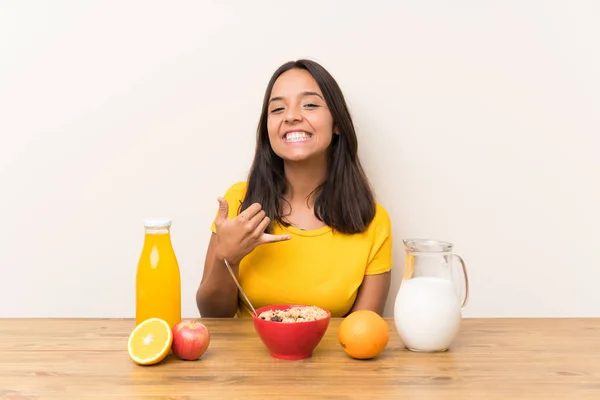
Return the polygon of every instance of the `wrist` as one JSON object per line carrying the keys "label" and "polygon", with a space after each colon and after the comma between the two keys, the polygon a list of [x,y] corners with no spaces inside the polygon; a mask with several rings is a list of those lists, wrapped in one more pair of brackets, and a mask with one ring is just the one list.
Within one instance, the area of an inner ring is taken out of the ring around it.
{"label": "wrist", "polygon": [[224,264],[226,259],[227,261],[231,267],[238,266],[240,261],[241,260],[236,257],[229,256],[225,254],[224,254],[217,249],[216,254],[216,260]]}
{"label": "wrist", "polygon": [[227,262],[232,269],[236,269],[239,265],[239,261],[230,259],[229,258],[225,258],[220,261],[225,265],[226,263]]}

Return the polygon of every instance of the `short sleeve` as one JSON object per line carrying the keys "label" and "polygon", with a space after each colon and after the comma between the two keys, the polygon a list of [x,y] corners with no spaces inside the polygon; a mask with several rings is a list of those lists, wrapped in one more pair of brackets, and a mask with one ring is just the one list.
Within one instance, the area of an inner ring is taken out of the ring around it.
{"label": "short sleeve", "polygon": [[[235,218],[238,214],[239,208],[244,199],[246,191],[246,184],[245,180],[240,182],[237,182],[230,186],[226,192],[223,197],[227,202],[229,207],[228,216],[231,219]],[[211,226],[212,233],[216,233],[216,228],[214,219]],[[215,219],[218,214],[218,209],[215,215]]]}
{"label": "short sleeve", "polygon": [[369,229],[373,230],[372,236],[373,242],[365,275],[372,275],[384,273],[390,271],[392,267],[392,236],[391,221],[388,213],[383,206],[377,204],[376,214],[371,226]]}

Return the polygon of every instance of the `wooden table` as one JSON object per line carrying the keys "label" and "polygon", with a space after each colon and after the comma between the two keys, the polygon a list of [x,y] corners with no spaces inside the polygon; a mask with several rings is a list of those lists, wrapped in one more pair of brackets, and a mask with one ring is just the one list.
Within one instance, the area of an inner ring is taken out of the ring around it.
{"label": "wooden table", "polygon": [[387,320],[391,331],[389,346],[376,359],[365,361],[351,359],[341,349],[336,336],[340,320],[334,319],[312,358],[298,361],[284,361],[271,358],[256,334],[251,321],[244,319],[202,319],[213,335],[208,351],[200,361],[180,361],[171,356],[158,365],[146,367],[133,364],[126,351],[127,338],[134,325],[133,320],[0,319],[0,399],[165,399],[224,398],[263,399],[267,398],[382,399],[600,399],[600,319],[465,319],[459,336],[448,352],[432,354],[415,353],[405,350],[391,320]]}

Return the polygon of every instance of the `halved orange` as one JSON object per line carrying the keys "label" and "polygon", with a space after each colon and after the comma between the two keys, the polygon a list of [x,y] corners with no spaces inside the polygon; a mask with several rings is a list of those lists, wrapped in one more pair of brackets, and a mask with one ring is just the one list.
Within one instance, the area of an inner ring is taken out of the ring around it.
{"label": "halved orange", "polygon": [[163,360],[168,353],[171,347],[173,339],[172,330],[167,322],[158,318],[150,318],[137,325],[131,333],[128,340],[128,349],[129,355],[134,362],[141,365],[150,365],[155,364]]}

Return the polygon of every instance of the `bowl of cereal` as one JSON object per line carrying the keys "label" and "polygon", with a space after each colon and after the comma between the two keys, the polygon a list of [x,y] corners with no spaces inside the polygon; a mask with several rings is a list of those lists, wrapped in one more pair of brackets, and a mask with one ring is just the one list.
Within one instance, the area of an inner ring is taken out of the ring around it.
{"label": "bowl of cereal", "polygon": [[311,357],[313,352],[323,337],[328,328],[331,317],[330,311],[314,306],[289,304],[287,305],[279,305],[267,306],[256,309],[257,315],[253,315],[254,325],[261,340],[274,358],[286,360],[297,360]]}

